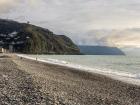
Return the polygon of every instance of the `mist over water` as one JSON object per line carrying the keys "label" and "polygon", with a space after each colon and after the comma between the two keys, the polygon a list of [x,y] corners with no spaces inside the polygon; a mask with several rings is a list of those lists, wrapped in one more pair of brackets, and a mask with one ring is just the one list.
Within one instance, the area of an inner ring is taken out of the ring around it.
{"label": "mist over water", "polygon": [[126,55],[133,56],[140,56],[140,48],[136,47],[124,47],[126,48],[121,48],[121,49]]}

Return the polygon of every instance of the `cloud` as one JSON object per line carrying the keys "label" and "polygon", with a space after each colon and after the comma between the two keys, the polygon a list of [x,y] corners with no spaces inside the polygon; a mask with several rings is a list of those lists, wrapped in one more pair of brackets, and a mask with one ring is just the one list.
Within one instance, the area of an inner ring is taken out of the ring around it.
{"label": "cloud", "polygon": [[22,0],[0,0],[0,13],[6,13],[10,11],[12,9],[17,6],[17,4]]}
{"label": "cloud", "polygon": [[[33,24],[41,26],[47,28],[51,30],[57,34],[64,34],[68,36],[73,39],[76,43],[80,44],[113,45],[113,41],[115,46],[116,45],[125,45],[125,43],[133,44],[139,43],[139,35],[134,32],[129,32],[129,34],[126,32],[120,32],[121,33],[125,33],[119,35],[119,31],[117,31],[122,29],[122,30],[126,28],[140,27],[140,12],[139,14],[140,8],[140,1],[138,0],[0,0],[0,17],[3,18],[9,17],[11,19],[17,20],[23,22],[29,21]],[[116,28],[117,32],[115,30],[111,30]]]}
{"label": "cloud", "polygon": [[6,14],[5,13],[9,14],[7,13],[11,11],[14,12],[13,10],[16,10],[16,12],[19,8],[19,10],[22,9],[22,5],[25,5],[27,8],[24,8],[25,10],[28,9],[28,5],[30,7],[32,7],[37,6],[40,2],[42,0],[0,0],[0,14],[4,14],[2,13]]}
{"label": "cloud", "polygon": [[[107,28],[105,29],[116,28],[122,28],[139,26],[140,25],[139,18],[140,20],[140,15],[139,13],[140,9],[139,4],[140,6],[140,1],[136,0],[108,0],[24,0],[24,3],[23,0],[2,0],[0,4],[2,4],[2,8],[1,11],[11,10],[11,12],[13,7],[17,9],[13,11],[13,13],[10,13],[10,17],[12,18],[24,16],[26,19],[33,21],[33,23],[41,25],[46,27],[50,26],[53,30],[56,30],[56,32],[62,30],[71,31],[71,30],[75,31],[84,30],[86,31],[94,29],[100,29]],[[60,28],[65,26],[65,29]],[[20,21],[24,21],[22,18]],[[55,29],[57,28],[58,30]]]}
{"label": "cloud", "polygon": [[140,47],[140,29],[127,29],[125,30],[124,30],[113,33],[112,34],[107,36],[106,39],[109,45],[110,43],[110,45],[113,44],[115,46],[123,47],[127,46]]}
{"label": "cloud", "polygon": [[128,47],[140,47],[140,28],[132,28],[132,29],[116,30],[93,30],[87,33],[86,36],[83,36],[83,34],[81,39],[83,39],[81,43],[79,40],[79,44],[86,45],[84,44],[89,45],[94,45],[109,46],[125,47],[127,46]]}

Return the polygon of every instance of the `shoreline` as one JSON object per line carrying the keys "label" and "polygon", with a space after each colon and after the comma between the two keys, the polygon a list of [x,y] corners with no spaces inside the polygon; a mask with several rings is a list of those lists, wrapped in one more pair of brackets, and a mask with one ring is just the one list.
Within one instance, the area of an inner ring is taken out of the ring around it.
{"label": "shoreline", "polygon": [[93,70],[93,68],[89,68],[79,65],[68,64],[68,63],[64,61],[61,63],[58,62],[60,61],[55,62],[50,60],[44,60],[40,59],[27,56],[26,55],[16,54],[16,56],[25,58],[26,59],[37,61],[42,63],[46,63],[51,64],[55,66],[59,66],[66,67],[73,69],[76,69],[74,70],[81,72],[79,71],[84,72],[95,74],[93,73],[98,74],[105,76],[106,76],[112,79],[122,81],[120,82],[125,82],[126,83],[140,86],[140,79],[132,78],[134,77],[129,77],[125,76],[117,75],[103,71],[99,70],[94,69],[96,70]]}
{"label": "shoreline", "polygon": [[[22,60],[18,58],[17,61],[15,58],[14,62],[19,66],[19,68],[27,72],[32,75],[33,75],[34,81],[42,87],[41,91],[51,95],[51,97],[55,97],[57,101],[61,99],[61,102],[65,105],[115,105],[139,105],[140,103],[139,96],[140,98],[140,86],[135,85],[124,82],[110,78],[110,77],[94,73],[90,73],[85,71],[80,71],[73,68],[66,67],[58,65],[51,64],[45,63],[40,62],[23,58]],[[60,105],[62,104],[57,104]]]}
{"label": "shoreline", "polygon": [[[40,62],[24,58],[21,58],[14,55],[12,56],[9,55],[8,57],[0,57],[0,76],[1,74],[0,79],[1,85],[0,96],[0,103],[3,104],[5,103],[21,105],[139,105],[140,103],[139,96],[140,98],[140,86],[135,85],[126,83],[121,81],[109,78],[109,77],[94,73],[89,73],[84,71],[80,71],[75,69],[57,65],[45,63]],[[5,96],[4,97],[2,93],[4,92]],[[8,101],[7,99],[8,96]]]}

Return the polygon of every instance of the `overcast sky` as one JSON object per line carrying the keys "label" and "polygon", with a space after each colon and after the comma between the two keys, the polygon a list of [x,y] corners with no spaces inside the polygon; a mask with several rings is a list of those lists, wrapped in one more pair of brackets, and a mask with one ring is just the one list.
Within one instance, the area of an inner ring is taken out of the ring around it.
{"label": "overcast sky", "polygon": [[[64,34],[70,37],[78,44],[99,44],[103,45],[106,44],[119,45],[119,46],[123,45],[127,45],[140,46],[140,0],[0,0],[0,17],[3,18],[13,19],[15,20],[24,22],[29,21],[33,24],[42,26],[51,30],[57,34]],[[136,27],[138,31],[135,32]],[[124,28],[126,32],[122,31]],[[115,30],[122,30],[120,31],[119,32]],[[116,29],[112,31],[112,29]],[[120,41],[121,43],[118,42]]]}

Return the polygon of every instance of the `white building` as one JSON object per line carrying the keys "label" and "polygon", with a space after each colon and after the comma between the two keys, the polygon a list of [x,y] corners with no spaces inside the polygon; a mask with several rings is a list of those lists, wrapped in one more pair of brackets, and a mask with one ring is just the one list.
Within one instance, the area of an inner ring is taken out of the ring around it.
{"label": "white building", "polygon": [[0,48],[0,53],[4,53],[8,52],[8,50],[1,47]]}

